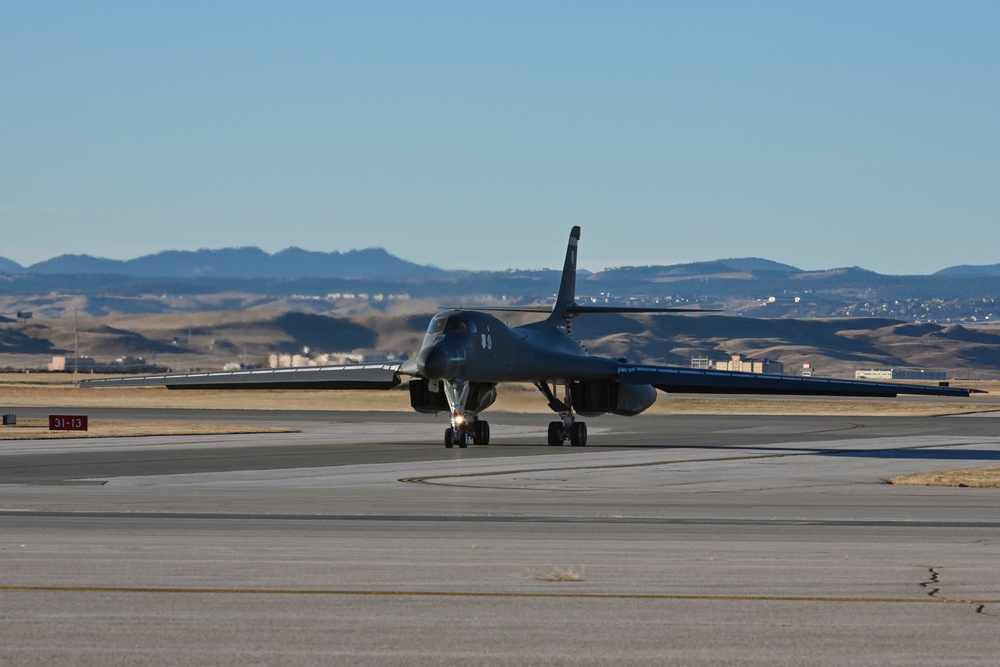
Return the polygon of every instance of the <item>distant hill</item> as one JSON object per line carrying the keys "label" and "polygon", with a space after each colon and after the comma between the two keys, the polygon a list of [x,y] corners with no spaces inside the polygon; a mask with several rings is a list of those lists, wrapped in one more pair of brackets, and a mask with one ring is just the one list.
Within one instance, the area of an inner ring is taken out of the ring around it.
{"label": "distant hill", "polygon": [[592,280],[668,282],[689,278],[706,278],[710,277],[723,278],[748,279],[763,275],[790,274],[802,273],[802,270],[789,265],[758,258],[732,258],[730,259],[669,265],[629,266],[612,268],[591,275],[587,279]]}
{"label": "distant hill", "polygon": [[959,277],[963,278],[976,277],[993,277],[1000,276],[1000,264],[995,264],[991,265],[960,265],[946,268],[934,273],[933,276],[948,277]]}
{"label": "distant hill", "polygon": [[[402,260],[379,248],[327,253],[290,248],[271,254],[253,247],[190,251],[168,251],[124,261],[68,254],[22,269],[13,263],[16,273],[0,274],[0,312],[11,318],[18,311],[33,311],[36,317],[59,317],[76,312],[101,315],[256,308],[295,309],[318,314],[338,310],[396,310],[411,299],[446,306],[538,305],[552,303],[559,283],[559,271],[553,269],[488,271],[446,270]],[[622,266],[595,273],[580,271],[577,286],[581,302],[640,305],[692,305],[757,316],[810,318],[866,315],[945,323],[994,323],[1000,321],[1000,267],[953,267],[933,275],[883,275],[858,267],[806,270],[760,258],[747,257],[661,266]]]}
{"label": "distant hill", "polygon": [[0,273],[12,274],[17,273],[21,273],[25,270],[21,265],[5,258],[0,257]]}
{"label": "distant hill", "polygon": [[[463,270],[450,271],[401,259],[380,248],[325,252],[312,251],[291,247],[272,254],[253,246],[189,251],[169,250],[126,260],[118,260],[78,254],[64,254],[26,267],[0,256],[0,274],[71,275],[116,275],[134,277],[248,279],[344,278],[373,278],[394,279],[459,277],[482,272]],[[847,274],[856,278],[860,275],[894,282],[899,278],[955,278],[1000,277],[1000,264],[951,266],[929,275],[886,276],[858,267],[808,270],[762,258],[742,257],[668,265],[624,266],[610,268],[594,273],[581,269],[579,275],[582,280],[623,284],[673,282],[688,279],[762,280],[787,278],[828,279]],[[514,271],[518,275],[532,272]]]}
{"label": "distant hill", "polygon": [[739,271],[762,272],[798,273],[803,271],[793,266],[760,258],[731,258],[727,259],[719,260],[719,263],[729,266],[735,270]]}
{"label": "distant hill", "polygon": [[22,271],[37,274],[61,275],[88,274],[121,275],[135,277],[200,277],[245,279],[260,278],[353,278],[380,277],[431,277],[445,273],[441,269],[417,264],[395,257],[379,247],[345,252],[315,252],[293,247],[271,254],[254,247],[211,249],[184,251],[171,250],[128,260],[116,260],[83,255],[66,254],[34,264]]}

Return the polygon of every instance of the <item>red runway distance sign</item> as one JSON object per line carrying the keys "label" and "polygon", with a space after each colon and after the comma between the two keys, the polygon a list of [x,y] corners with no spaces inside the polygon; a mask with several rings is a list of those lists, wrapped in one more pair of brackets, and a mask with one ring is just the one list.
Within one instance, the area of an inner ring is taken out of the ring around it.
{"label": "red runway distance sign", "polygon": [[88,417],[84,415],[49,415],[49,430],[62,430],[66,431],[73,430],[88,431]]}

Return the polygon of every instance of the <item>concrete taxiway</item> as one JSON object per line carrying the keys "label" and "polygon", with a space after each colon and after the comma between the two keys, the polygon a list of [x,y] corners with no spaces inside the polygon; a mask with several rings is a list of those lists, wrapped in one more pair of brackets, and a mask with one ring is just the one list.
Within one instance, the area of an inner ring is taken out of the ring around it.
{"label": "concrete taxiway", "polygon": [[591,419],[588,448],[544,447],[544,416],[490,414],[494,444],[462,450],[442,448],[442,421],[407,413],[108,411],[105,418],[249,421],[300,428],[300,433],[227,436],[183,436],[0,443],[0,609],[0,661],[15,664],[332,664],[983,664],[995,664],[1000,642],[1000,490],[891,487],[883,479],[911,472],[991,465],[1000,462],[1000,421],[994,416],[918,418],[884,417],[656,416]]}

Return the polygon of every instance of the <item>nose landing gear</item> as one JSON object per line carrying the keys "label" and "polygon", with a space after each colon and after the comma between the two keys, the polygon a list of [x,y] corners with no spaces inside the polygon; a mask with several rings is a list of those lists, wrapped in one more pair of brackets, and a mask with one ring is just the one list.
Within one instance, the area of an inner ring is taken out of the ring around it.
{"label": "nose landing gear", "polygon": [[478,420],[473,421],[470,427],[463,426],[457,427],[450,427],[446,429],[444,439],[445,448],[452,448],[457,444],[459,448],[467,448],[471,437],[472,443],[478,445],[488,445],[490,438],[489,422]]}
{"label": "nose landing gear", "polygon": [[446,448],[452,448],[457,444],[461,448],[467,448],[468,444],[468,431],[463,427],[458,428],[450,427],[445,430],[444,443]]}
{"label": "nose landing gear", "polygon": [[471,433],[474,444],[479,445],[488,445],[490,440],[490,428],[488,422],[476,419],[472,424]]}
{"label": "nose landing gear", "polygon": [[490,440],[490,428],[488,422],[479,420],[476,412],[469,412],[465,409],[469,394],[469,387],[468,383],[460,379],[443,382],[445,394],[452,411],[451,420],[451,425],[445,432],[444,443],[446,448],[453,448],[456,444],[460,448],[467,448],[470,440],[477,445],[488,445]]}

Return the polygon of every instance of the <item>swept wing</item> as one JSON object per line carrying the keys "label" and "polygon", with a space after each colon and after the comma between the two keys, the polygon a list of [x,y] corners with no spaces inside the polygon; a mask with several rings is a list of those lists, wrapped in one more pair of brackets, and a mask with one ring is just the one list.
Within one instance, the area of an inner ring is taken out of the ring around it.
{"label": "swept wing", "polygon": [[676,393],[773,394],[872,397],[894,397],[899,394],[966,397],[981,390],[955,387],[841,379],[791,376],[675,367],[664,367],[624,364],[619,369],[618,381],[623,384],[634,385],[651,385],[663,391]]}
{"label": "swept wing", "polygon": [[312,367],[181,373],[81,380],[77,384],[82,387],[139,386],[164,386],[171,389],[390,389],[400,384],[400,374],[413,374],[410,364],[403,362],[320,366]]}

